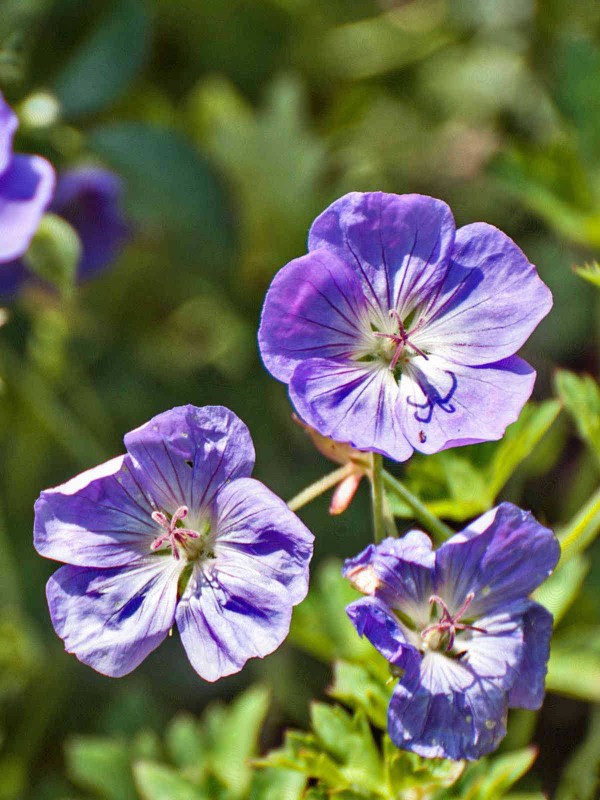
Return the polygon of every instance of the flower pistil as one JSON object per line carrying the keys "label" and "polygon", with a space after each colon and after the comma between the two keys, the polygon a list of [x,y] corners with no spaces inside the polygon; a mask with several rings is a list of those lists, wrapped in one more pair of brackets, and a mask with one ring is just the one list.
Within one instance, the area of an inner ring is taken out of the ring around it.
{"label": "flower pistil", "polygon": [[424,648],[428,650],[442,650],[449,654],[453,647],[457,631],[470,630],[485,634],[488,632],[484,629],[473,625],[459,622],[474,599],[474,593],[470,592],[459,610],[452,616],[444,600],[436,594],[430,596],[429,603],[439,605],[442,610],[442,615],[438,621],[422,630],[421,635]]}

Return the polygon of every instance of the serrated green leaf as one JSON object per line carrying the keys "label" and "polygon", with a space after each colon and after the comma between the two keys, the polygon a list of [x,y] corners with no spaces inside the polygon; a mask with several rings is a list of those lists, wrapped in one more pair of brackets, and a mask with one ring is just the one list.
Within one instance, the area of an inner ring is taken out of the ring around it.
{"label": "serrated green leaf", "polygon": [[549,400],[541,403],[530,403],[526,405],[517,421],[508,427],[503,438],[494,449],[492,458],[485,471],[491,497],[495,498],[519,465],[529,456],[556,419],[561,409],[560,403],[555,400]]}
{"label": "serrated green leaf", "polygon": [[577,375],[566,370],[559,370],[556,374],[555,382],[558,394],[566,409],[575,421],[579,435],[590,447],[600,462],[600,387],[591,375]]}
{"label": "serrated green leaf", "polygon": [[535,600],[547,608],[553,615],[555,625],[560,621],[576,598],[583,582],[589,570],[590,564],[589,559],[577,554],[572,560],[567,562],[558,569],[535,591],[533,596]]}
{"label": "serrated green leaf", "polygon": [[333,682],[328,691],[330,695],[353,709],[364,711],[370,720],[378,727],[385,730],[387,723],[387,709],[392,691],[391,687],[386,686],[380,675],[375,677],[366,665],[340,661],[336,661],[334,665],[334,673]]}
{"label": "serrated green leaf", "polygon": [[139,761],[133,767],[135,781],[141,800],[210,800],[208,795],[185,779],[174,770],[166,766],[151,762]]}
{"label": "serrated green leaf", "polygon": [[68,773],[73,782],[85,789],[94,791],[107,800],[138,800],[131,772],[129,751],[124,742],[101,738],[79,737],[68,742],[65,749]]}
{"label": "serrated green leaf", "polygon": [[586,263],[582,266],[578,266],[574,267],[574,272],[580,277],[597,287],[600,288],[600,265],[596,260],[590,263]]}
{"label": "serrated green leaf", "polygon": [[295,611],[290,632],[291,641],[314,656],[328,663],[339,657],[360,660],[374,656],[374,648],[365,640],[361,640],[345,612],[345,607],[360,596],[343,577],[341,572],[342,566],[341,561],[332,559],[325,562],[320,566],[308,597]]}
{"label": "serrated green leaf", "polygon": [[407,751],[398,749],[386,735],[383,739],[383,749],[386,778],[391,797],[402,797],[404,792],[409,797],[412,791],[414,797],[428,796],[434,790],[452,786],[461,776],[465,767],[465,762],[459,762],[442,759],[426,759]]}
{"label": "serrated green leaf", "polygon": [[254,771],[248,800],[299,800],[306,797],[304,793],[307,780],[306,776],[297,771],[275,768],[264,768]]}
{"label": "serrated green leaf", "polygon": [[54,84],[54,90],[61,103],[65,116],[69,117],[101,110],[118,98],[131,82],[143,64],[150,37],[150,23],[146,3],[141,0],[115,0],[107,14],[94,25],[92,32],[59,75]]}
{"label": "serrated green leaf", "polygon": [[321,703],[314,703],[311,708],[311,717],[313,729],[323,747],[342,764],[342,771],[349,785],[369,792],[380,793],[383,778],[381,758],[372,736],[370,727],[363,713],[358,713],[353,717],[340,707]]}
{"label": "serrated green leaf", "polygon": [[211,750],[209,765],[214,774],[231,792],[232,797],[244,797],[248,790],[252,776],[252,770],[248,762],[249,758],[256,754],[258,739],[269,705],[269,690],[261,686],[253,686],[237,697],[228,707],[222,718]]}
{"label": "serrated green leaf", "polygon": [[499,800],[504,797],[510,788],[525,774],[529,771],[537,756],[537,749],[532,746],[519,750],[483,759],[469,766],[464,775],[448,794],[448,797],[455,797],[461,800]]}
{"label": "serrated green leaf", "polygon": [[559,565],[561,569],[565,563],[589,546],[600,532],[600,489],[589,500],[568,524],[557,531],[557,536],[561,546],[561,556]]}
{"label": "serrated green leaf", "polygon": [[[450,450],[427,456],[415,455],[407,465],[405,481],[409,489],[424,501],[427,509],[440,518],[463,521],[490,509],[499,493],[518,468],[524,469],[526,460],[532,457],[537,447],[560,413],[561,405],[556,399],[539,403],[529,403],[522,411],[518,420],[508,427],[502,441],[464,448],[459,452]],[[414,514],[410,506],[390,492],[388,496],[393,514],[403,518],[412,518]]]}
{"label": "serrated green leaf", "polygon": [[203,733],[201,724],[192,716],[184,713],[176,716],[168,726],[165,737],[167,753],[177,767],[181,769],[187,777],[199,783],[204,773],[206,767],[207,751],[206,739]]}

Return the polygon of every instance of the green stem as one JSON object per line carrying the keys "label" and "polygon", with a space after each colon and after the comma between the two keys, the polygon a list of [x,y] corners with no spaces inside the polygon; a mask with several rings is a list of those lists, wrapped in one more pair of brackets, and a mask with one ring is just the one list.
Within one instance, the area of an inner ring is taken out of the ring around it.
{"label": "green stem", "polygon": [[454,531],[430,512],[424,504],[402,483],[388,472],[383,471],[383,483],[388,490],[393,493],[410,507],[414,514],[416,519],[439,541],[444,541],[453,535]]}
{"label": "green stem", "polygon": [[328,490],[332,488],[355,471],[355,466],[351,461],[349,463],[326,475],[303,490],[291,499],[287,504],[292,511],[296,511],[305,505],[309,503]]}
{"label": "green stem", "polygon": [[383,464],[383,459],[381,455],[376,453],[372,453],[371,495],[372,501],[373,521],[374,539],[375,543],[381,542],[385,535],[384,512]]}

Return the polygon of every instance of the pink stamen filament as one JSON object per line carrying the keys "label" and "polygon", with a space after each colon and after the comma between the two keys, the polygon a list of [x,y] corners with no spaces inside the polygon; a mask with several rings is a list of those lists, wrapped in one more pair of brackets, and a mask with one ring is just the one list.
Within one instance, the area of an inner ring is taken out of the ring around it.
{"label": "pink stamen filament", "polygon": [[460,623],[459,621],[470,605],[474,598],[474,593],[470,592],[467,596],[463,604],[453,617],[444,600],[437,595],[432,595],[429,599],[430,604],[436,604],[440,606],[442,610],[442,615],[439,621],[425,628],[421,633],[421,636],[424,640],[431,631],[448,631],[450,635],[448,643],[446,647],[446,652],[451,651],[454,645],[455,636],[457,631],[466,630],[472,630],[481,633],[486,634],[487,630],[476,626],[464,623]]}
{"label": "pink stamen filament", "polygon": [[180,560],[179,546],[184,546],[187,538],[196,539],[200,538],[200,534],[195,530],[177,527],[178,522],[184,519],[188,515],[188,510],[187,506],[180,506],[174,513],[169,521],[167,517],[163,512],[157,511],[153,511],[151,515],[153,520],[166,530],[165,532],[156,538],[150,545],[152,552],[158,549],[166,544],[171,547],[172,554],[176,560]]}
{"label": "pink stamen filament", "polygon": [[[376,337],[390,339],[396,346],[395,352],[389,365],[391,371],[395,370],[404,350],[405,346],[409,347],[419,355],[428,360],[428,356],[419,348],[410,341],[409,336],[405,329],[399,313],[396,309],[389,310],[389,316],[395,320],[398,326],[398,334],[393,334],[376,331],[372,334]],[[413,334],[417,332],[422,326],[418,325],[409,333]]]}

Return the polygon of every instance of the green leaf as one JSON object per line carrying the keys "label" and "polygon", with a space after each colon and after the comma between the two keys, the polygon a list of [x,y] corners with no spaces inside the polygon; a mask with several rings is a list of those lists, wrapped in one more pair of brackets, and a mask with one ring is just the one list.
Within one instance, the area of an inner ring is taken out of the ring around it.
{"label": "green leaf", "polygon": [[359,787],[367,792],[380,793],[382,781],[382,766],[380,754],[375,744],[366,716],[362,713],[358,713],[353,717],[340,707],[321,703],[314,703],[311,708],[311,717],[313,729],[324,749],[344,765],[343,773],[350,786]]}
{"label": "green leaf", "polygon": [[311,711],[315,734],[288,731],[283,748],[272,752],[258,762],[259,766],[281,767],[296,770],[315,780],[320,781],[335,794],[347,792],[353,797],[355,792],[359,797],[386,797],[382,762],[365,715],[361,713],[351,716],[342,708],[315,703]]}
{"label": "green leaf", "polygon": [[563,648],[561,641],[555,639],[551,652],[546,680],[546,690],[561,694],[578,699],[600,703],[600,654],[593,653],[585,650],[580,646],[568,647]]}
{"label": "green leaf", "polygon": [[209,765],[214,774],[231,792],[232,797],[245,797],[252,778],[252,770],[248,762],[249,758],[256,754],[259,735],[269,706],[269,690],[261,685],[250,688],[236,698],[227,708],[225,713],[220,716],[218,728],[213,726],[214,737],[210,753]]}
{"label": "green leaf", "polygon": [[560,569],[569,560],[581,552],[592,543],[600,531],[600,490],[598,490],[568,524],[556,532],[561,546],[561,558],[559,564]]}
{"label": "green leaf", "polygon": [[140,794],[141,800],[210,800],[209,796],[188,781],[171,768],[151,762],[140,761],[134,764],[133,770],[137,788]]}
{"label": "green leaf", "polygon": [[29,269],[44,281],[50,283],[67,296],[72,290],[74,285],[81,252],[81,245],[76,231],[62,218],[53,214],[46,214],[42,219],[28,250],[24,257],[25,262]]}
{"label": "green leaf", "polygon": [[58,76],[54,84],[54,89],[62,105],[64,116],[69,117],[101,110],[118,98],[136,76],[143,64],[150,40],[150,24],[146,3],[141,0],[114,0],[107,13],[94,26],[91,33]]}
{"label": "green leaf", "polygon": [[123,742],[103,738],[79,737],[67,743],[65,747],[68,773],[73,782],[84,788],[94,791],[107,800],[138,800],[131,773],[129,751]]}
{"label": "green leaf", "polygon": [[587,734],[583,742],[572,756],[563,772],[561,780],[555,795],[555,800],[596,800],[600,794],[600,710],[595,709],[592,713]]}
{"label": "green leaf", "polygon": [[176,716],[168,726],[165,737],[165,743],[168,755],[176,765],[191,779],[200,782],[206,768],[207,752],[207,743],[200,723],[192,716],[184,713]]}
{"label": "green leaf", "polygon": [[517,421],[508,427],[502,440],[494,447],[492,457],[485,470],[490,496],[495,499],[508,480],[516,470],[534,450],[556,419],[561,409],[560,403],[555,400],[550,400],[540,403],[530,403],[526,405]]}
{"label": "green leaf", "polygon": [[594,378],[588,375],[580,376],[566,370],[559,370],[556,375],[556,386],[558,394],[566,409],[575,421],[579,435],[591,448],[600,462],[600,388]]}
{"label": "green leaf", "polygon": [[387,709],[392,689],[386,684],[379,673],[376,678],[370,668],[366,665],[351,663],[337,660],[334,664],[334,675],[333,682],[328,692],[331,696],[356,710],[362,710],[376,726],[383,730],[387,728]]}
{"label": "green leaf", "polygon": [[553,615],[555,625],[561,620],[579,593],[584,580],[589,570],[590,564],[589,559],[577,554],[572,560],[567,562],[554,572],[535,592],[533,598],[547,608]]}
{"label": "green leaf", "polygon": [[600,288],[600,265],[596,260],[590,263],[586,263],[582,266],[578,266],[574,267],[575,274],[597,287]]}
{"label": "green leaf", "polygon": [[290,636],[293,643],[320,659],[328,663],[339,657],[355,660],[376,659],[375,651],[368,641],[360,638],[345,613],[345,607],[360,596],[341,574],[342,565],[340,561],[332,559],[321,564],[307,598],[294,612]]}
{"label": "green leaf", "polygon": [[270,752],[262,759],[255,762],[257,766],[276,767],[295,770],[304,774],[308,777],[322,781],[327,786],[336,790],[348,788],[348,783],[342,771],[333,758],[322,750],[316,737],[312,734],[295,731],[287,731],[283,747]]}
{"label": "green leaf", "polygon": [[426,759],[408,751],[397,749],[386,734],[383,738],[383,748],[386,777],[391,797],[402,797],[405,791],[407,797],[411,796],[420,797],[437,789],[452,786],[461,776],[465,767],[465,762],[459,762],[442,759]]}
{"label": "green leaf", "polygon": [[248,800],[300,800],[307,797],[304,793],[307,779],[304,775],[296,771],[277,768],[263,768],[254,771]]}
{"label": "green leaf", "polygon": [[[408,463],[405,482],[410,490],[424,501],[428,509],[438,517],[460,521],[468,519],[490,509],[499,493],[518,468],[525,469],[527,459],[531,460],[537,447],[560,413],[561,405],[556,399],[539,403],[529,403],[522,411],[518,420],[508,427],[502,440],[498,442],[445,451],[429,456],[414,456]],[[393,514],[400,517],[409,518],[415,516],[410,507],[393,494],[388,494]]]}
{"label": "green leaf", "polygon": [[509,789],[525,774],[529,771],[537,756],[537,749],[532,746],[522,749],[490,758],[482,759],[469,767],[454,788],[449,792],[448,797],[455,797],[461,800],[499,800],[504,797]]}
{"label": "green leaf", "polygon": [[191,237],[197,245],[224,245],[230,232],[225,222],[224,202],[220,188],[207,162],[185,137],[170,129],[136,122],[119,122],[95,128],[90,134],[88,145],[126,179],[130,211],[140,222],[161,230],[166,226],[170,231]]}
{"label": "green leaf", "polygon": [[0,612],[0,700],[5,701],[12,698],[22,692],[43,663],[43,653],[31,625],[23,616],[10,606],[2,606]]}
{"label": "green leaf", "polygon": [[556,98],[560,108],[575,124],[582,153],[591,167],[595,168],[600,154],[600,135],[596,122],[600,115],[600,101],[595,90],[600,82],[600,50],[589,38],[563,38],[558,40],[556,52]]}

